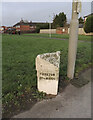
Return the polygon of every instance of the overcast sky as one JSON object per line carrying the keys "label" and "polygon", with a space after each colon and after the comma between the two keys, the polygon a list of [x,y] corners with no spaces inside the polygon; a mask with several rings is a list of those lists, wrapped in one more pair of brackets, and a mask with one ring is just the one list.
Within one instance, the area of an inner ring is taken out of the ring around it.
{"label": "overcast sky", "polygon": [[[72,7],[72,3],[70,2],[3,2],[2,5],[2,25],[9,26],[13,26],[13,25],[21,20],[22,17],[23,20],[34,21],[45,21],[43,22],[48,21],[46,22],[52,21],[54,14],[57,14],[61,12],[64,12],[67,16],[68,21],[70,21],[71,17]],[[91,13],[91,2],[83,2],[82,5],[82,11],[79,15],[79,17],[82,16],[82,17]]]}

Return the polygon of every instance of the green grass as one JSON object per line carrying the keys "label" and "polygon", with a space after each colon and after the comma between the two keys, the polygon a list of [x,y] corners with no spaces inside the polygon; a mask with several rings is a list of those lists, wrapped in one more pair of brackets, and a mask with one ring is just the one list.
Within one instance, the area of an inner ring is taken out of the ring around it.
{"label": "green grass", "polygon": [[[69,39],[69,34],[52,34],[51,36],[52,38],[56,38]],[[79,35],[78,38],[78,40],[89,41],[91,41],[91,36],[81,35]],[[49,37],[49,34],[35,33],[31,34],[23,34],[26,35],[30,35],[36,37]]]}
{"label": "green grass", "polygon": [[[67,61],[68,45],[68,41],[54,40],[52,39],[35,37],[19,35],[3,35],[2,44],[2,66],[3,64],[2,71],[2,82],[3,86],[2,90],[3,94],[3,103],[6,107],[7,104],[8,106],[11,101],[15,101],[14,103],[15,105],[18,104],[17,97],[25,95],[24,94],[24,92],[33,92],[33,89],[36,88],[37,81],[35,63],[35,59],[38,54],[41,54],[49,52],[61,51],[61,55],[60,72],[60,76],[62,76],[62,80],[64,80],[68,77],[66,77],[67,69]],[[85,68],[90,64],[91,64],[91,43],[81,42],[79,42],[78,45],[77,55],[75,75],[76,73],[77,75],[79,71]],[[32,95],[36,97],[36,93]]]}

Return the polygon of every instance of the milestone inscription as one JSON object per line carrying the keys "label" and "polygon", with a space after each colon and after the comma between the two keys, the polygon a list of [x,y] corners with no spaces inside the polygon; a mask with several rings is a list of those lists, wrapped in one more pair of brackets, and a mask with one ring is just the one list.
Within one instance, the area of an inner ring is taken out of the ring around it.
{"label": "milestone inscription", "polygon": [[40,73],[39,81],[40,80],[55,80],[55,73]]}

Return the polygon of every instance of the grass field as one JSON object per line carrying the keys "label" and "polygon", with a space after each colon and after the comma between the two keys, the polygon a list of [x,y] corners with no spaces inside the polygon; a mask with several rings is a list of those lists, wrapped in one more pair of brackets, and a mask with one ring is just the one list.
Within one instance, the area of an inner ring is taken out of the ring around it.
{"label": "grass field", "polygon": [[[39,38],[38,35],[36,35],[37,37],[26,36],[22,35],[3,35],[2,38],[2,66],[3,64],[2,73],[2,78],[3,89],[2,87],[3,95],[3,105],[4,113],[6,108],[6,107],[19,106],[19,98],[23,99],[24,96],[25,98],[25,93],[29,93],[32,94],[32,97],[35,98],[41,97],[42,99],[43,94],[38,93],[36,87],[37,79],[36,74],[35,63],[35,59],[38,54],[41,54],[49,52],[61,51],[61,56],[60,71],[60,75],[62,79],[63,80],[67,80],[66,74],[67,70],[67,61],[68,45],[68,41],[58,40],[51,39],[45,38]],[[76,66],[75,75],[76,75],[83,69],[87,67],[91,64],[91,43],[82,42],[78,42],[77,58],[76,62]],[[82,39],[84,38],[82,37],[81,37]]]}
{"label": "grass field", "polygon": [[[69,39],[69,34],[52,34],[51,37],[54,38],[59,38],[62,39],[60,38],[65,39]],[[91,39],[92,41],[91,36],[79,35],[78,38],[78,40],[89,41],[91,41]],[[35,34],[34,33],[32,34],[23,34],[26,35],[30,35],[36,37],[49,37],[49,34],[41,34],[43,33],[37,34],[39,33]]]}

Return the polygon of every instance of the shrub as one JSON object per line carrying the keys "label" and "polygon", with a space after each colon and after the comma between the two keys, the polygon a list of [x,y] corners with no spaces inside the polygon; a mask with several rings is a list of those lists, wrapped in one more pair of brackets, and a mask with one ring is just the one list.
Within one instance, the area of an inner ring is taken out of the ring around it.
{"label": "shrub", "polygon": [[84,31],[87,33],[93,32],[93,15],[91,16],[89,16],[86,21],[84,27]]}
{"label": "shrub", "polygon": [[35,32],[38,33],[40,32],[40,28],[38,27],[37,27]]}
{"label": "shrub", "polygon": [[38,28],[39,27],[41,29],[49,29],[49,23],[39,23],[35,26]]}

